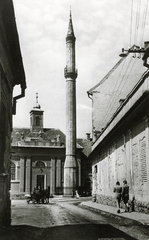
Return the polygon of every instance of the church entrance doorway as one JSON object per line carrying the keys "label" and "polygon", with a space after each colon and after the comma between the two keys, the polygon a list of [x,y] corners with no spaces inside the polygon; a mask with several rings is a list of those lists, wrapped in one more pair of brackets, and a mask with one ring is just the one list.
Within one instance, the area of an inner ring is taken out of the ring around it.
{"label": "church entrance doorway", "polygon": [[46,176],[42,175],[37,175],[37,188],[40,189],[38,188],[43,189],[44,189],[44,177]]}

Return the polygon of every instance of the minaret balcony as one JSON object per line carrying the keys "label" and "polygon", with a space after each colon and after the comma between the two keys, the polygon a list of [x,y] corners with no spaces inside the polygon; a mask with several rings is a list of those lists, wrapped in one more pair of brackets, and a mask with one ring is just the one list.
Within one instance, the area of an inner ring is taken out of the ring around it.
{"label": "minaret balcony", "polygon": [[78,75],[78,70],[70,67],[65,67],[64,70],[64,74],[65,78],[75,78],[76,79]]}

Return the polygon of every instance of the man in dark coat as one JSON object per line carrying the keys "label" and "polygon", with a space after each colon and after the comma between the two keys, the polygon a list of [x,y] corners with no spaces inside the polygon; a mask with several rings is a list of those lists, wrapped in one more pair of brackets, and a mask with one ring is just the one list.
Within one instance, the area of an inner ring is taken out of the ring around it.
{"label": "man in dark coat", "polygon": [[124,185],[122,189],[122,198],[125,205],[125,212],[129,212],[128,199],[129,201],[129,186],[127,185],[127,181],[125,180],[123,181]]}

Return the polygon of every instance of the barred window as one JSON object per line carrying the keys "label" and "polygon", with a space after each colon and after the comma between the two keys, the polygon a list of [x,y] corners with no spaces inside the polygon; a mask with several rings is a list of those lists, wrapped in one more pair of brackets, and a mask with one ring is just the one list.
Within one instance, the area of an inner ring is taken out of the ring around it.
{"label": "barred window", "polygon": [[11,180],[16,180],[16,166],[13,162],[11,165]]}

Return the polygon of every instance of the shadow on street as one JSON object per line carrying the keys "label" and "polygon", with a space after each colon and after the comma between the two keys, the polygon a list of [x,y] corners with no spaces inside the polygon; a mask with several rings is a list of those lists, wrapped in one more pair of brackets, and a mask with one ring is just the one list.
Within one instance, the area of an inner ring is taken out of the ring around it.
{"label": "shadow on street", "polygon": [[8,229],[4,228],[0,229],[0,239],[3,240],[56,240],[104,240],[105,238],[110,240],[111,239],[116,240],[114,239],[121,240],[127,239],[129,240],[133,240],[136,238],[131,237],[123,232],[117,229],[110,225],[104,224],[82,224],[80,225],[76,224],[74,225],[69,225],[52,227],[44,228],[39,228],[25,225],[21,225],[13,226],[12,227]]}

